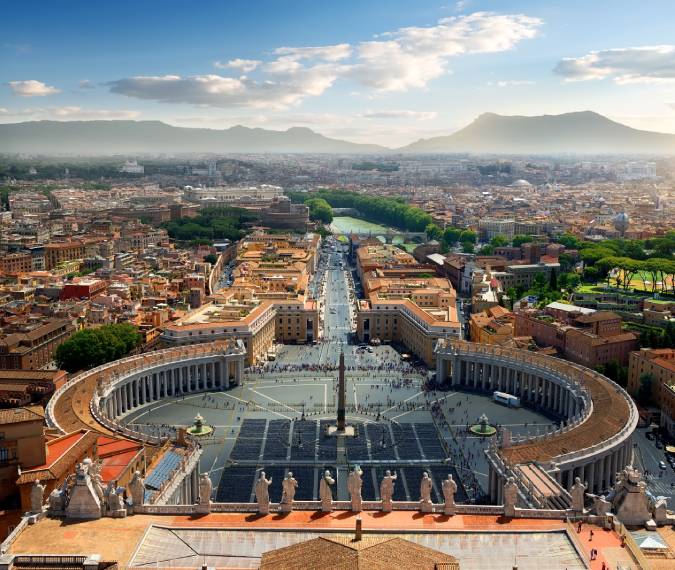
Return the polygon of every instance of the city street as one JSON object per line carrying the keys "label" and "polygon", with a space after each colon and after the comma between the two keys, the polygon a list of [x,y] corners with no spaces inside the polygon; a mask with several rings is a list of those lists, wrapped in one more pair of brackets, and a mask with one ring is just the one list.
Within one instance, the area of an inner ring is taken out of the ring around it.
{"label": "city street", "polygon": [[[658,449],[654,441],[647,439],[646,434],[649,428],[637,428],[633,435],[634,457],[634,464],[639,467],[647,473],[646,478],[648,489],[655,497],[663,496],[669,498],[669,504],[672,505],[675,500],[675,470],[670,466],[666,460],[666,456],[665,449]],[[663,461],[666,465],[666,469],[661,469],[658,464]]]}

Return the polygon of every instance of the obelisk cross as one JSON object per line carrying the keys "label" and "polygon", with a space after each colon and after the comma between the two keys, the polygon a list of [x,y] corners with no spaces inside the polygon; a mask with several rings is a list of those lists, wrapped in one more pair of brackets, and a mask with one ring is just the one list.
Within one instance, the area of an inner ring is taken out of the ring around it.
{"label": "obelisk cross", "polygon": [[342,433],[345,429],[345,375],[344,352],[341,350],[339,361],[338,397],[337,422],[337,430]]}

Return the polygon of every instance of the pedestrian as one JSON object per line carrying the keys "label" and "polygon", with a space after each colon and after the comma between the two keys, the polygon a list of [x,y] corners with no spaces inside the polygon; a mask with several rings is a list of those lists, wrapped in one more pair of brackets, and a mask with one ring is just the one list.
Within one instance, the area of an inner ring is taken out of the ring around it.
{"label": "pedestrian", "polygon": [[593,540],[594,533],[592,529],[590,532],[589,538],[589,542]]}

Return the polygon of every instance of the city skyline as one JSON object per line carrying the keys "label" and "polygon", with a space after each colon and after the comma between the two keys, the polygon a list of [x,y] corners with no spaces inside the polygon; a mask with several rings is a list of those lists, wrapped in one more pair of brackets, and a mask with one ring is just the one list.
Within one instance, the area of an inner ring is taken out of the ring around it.
{"label": "city skyline", "polygon": [[239,124],[276,130],[305,125],[329,137],[394,146],[456,131],[485,111],[517,116],[592,110],[633,127],[675,133],[675,49],[669,24],[675,10],[665,2],[654,2],[639,12],[628,2],[552,5],[523,1],[489,2],[473,0],[457,2],[419,2],[412,11],[402,2],[342,3],[336,7],[299,2],[283,7],[269,1],[254,4],[200,2],[199,9],[174,1],[162,11],[150,3],[140,6],[125,2],[93,6],[80,2],[68,3],[69,10],[40,1],[8,6],[7,21],[11,24],[0,47],[3,66],[0,93],[0,121],[121,119],[160,120],[176,126],[223,128]]}

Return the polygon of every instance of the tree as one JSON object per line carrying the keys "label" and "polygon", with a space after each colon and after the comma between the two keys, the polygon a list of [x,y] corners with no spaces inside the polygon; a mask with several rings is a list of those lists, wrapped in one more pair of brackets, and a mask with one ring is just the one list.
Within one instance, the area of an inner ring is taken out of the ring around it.
{"label": "tree", "polygon": [[519,234],[521,235],[515,235],[511,244],[515,247],[519,247],[523,244],[532,242],[534,238],[532,236]]}
{"label": "tree", "polygon": [[497,235],[490,240],[490,246],[491,244],[494,248],[499,247],[503,247],[508,245],[508,239],[501,235]]}
{"label": "tree", "polygon": [[474,245],[472,242],[468,241],[462,241],[461,244],[463,253],[473,253],[474,251]]}
{"label": "tree", "polygon": [[495,251],[495,247],[491,244],[487,244],[487,245],[482,246],[479,251],[480,256],[481,255],[493,255]]}
{"label": "tree", "polygon": [[649,373],[642,373],[639,378],[639,387],[637,395],[638,402],[644,406],[649,406],[652,402],[653,389],[654,379],[653,375]]}
{"label": "tree", "polygon": [[59,367],[71,372],[98,366],[125,356],[142,342],[142,337],[135,326],[127,323],[106,325],[95,329],[86,329],[76,333],[58,347],[55,352],[55,359]]}
{"label": "tree", "polygon": [[454,246],[459,242],[462,231],[460,229],[452,227],[447,227],[443,232],[442,239],[445,244],[449,246]]}
{"label": "tree", "polygon": [[477,233],[471,230],[464,230],[460,233],[459,240],[460,242],[465,243],[463,242],[468,242],[474,244],[475,244],[477,240]]}
{"label": "tree", "polygon": [[552,291],[556,291],[558,288],[558,279],[556,270],[553,267],[550,274],[549,282],[549,286]]}
{"label": "tree", "polygon": [[203,257],[204,261],[213,265],[215,265],[217,261],[217,257],[214,253],[210,253]]}
{"label": "tree", "polygon": [[580,243],[578,239],[572,234],[567,233],[562,235],[557,239],[558,243],[562,244],[568,249],[572,249],[576,250],[580,248]]}
{"label": "tree", "polygon": [[443,235],[443,231],[435,224],[431,223],[426,226],[425,231],[427,235],[428,240],[440,240]]}
{"label": "tree", "polygon": [[321,222],[325,224],[330,224],[333,220],[333,215],[332,208],[326,200],[322,198],[313,198],[305,202],[305,205],[309,207],[309,211],[310,219]]}

